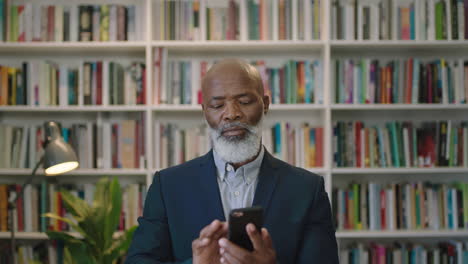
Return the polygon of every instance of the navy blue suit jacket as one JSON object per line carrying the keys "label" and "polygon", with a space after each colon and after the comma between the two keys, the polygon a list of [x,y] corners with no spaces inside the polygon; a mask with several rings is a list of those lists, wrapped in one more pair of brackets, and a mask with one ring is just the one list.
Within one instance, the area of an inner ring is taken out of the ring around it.
{"label": "navy blue suit jacket", "polygon": [[[134,235],[125,264],[174,263],[192,263],[192,243],[199,235],[199,231],[216,219],[225,221],[212,151],[205,155],[178,166],[166,169],[156,173],[146,199],[143,216],[138,219],[139,225]],[[261,205],[264,209],[264,227],[267,228],[272,238],[278,261],[283,264],[292,263],[338,263],[337,247],[329,200],[324,188],[323,178],[303,169],[295,167],[277,159],[265,151],[259,174],[258,183],[254,197],[253,205]]]}

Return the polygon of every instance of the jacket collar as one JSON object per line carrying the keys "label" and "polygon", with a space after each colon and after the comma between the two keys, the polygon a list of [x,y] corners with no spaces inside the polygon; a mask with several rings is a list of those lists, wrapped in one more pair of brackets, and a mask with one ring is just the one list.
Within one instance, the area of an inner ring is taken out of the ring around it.
{"label": "jacket collar", "polygon": [[[263,159],[258,177],[258,182],[255,193],[253,202],[253,206],[261,206],[264,210],[264,216],[266,216],[269,208],[271,198],[279,178],[278,171],[278,161],[269,153],[265,150]],[[215,219],[218,219],[222,221],[226,221],[226,216],[224,214],[222,202],[217,179],[216,168],[213,156],[213,152],[211,149],[201,160],[200,165],[202,169],[201,181],[204,191],[201,195],[205,196],[205,201],[209,201],[208,205],[213,211]]]}

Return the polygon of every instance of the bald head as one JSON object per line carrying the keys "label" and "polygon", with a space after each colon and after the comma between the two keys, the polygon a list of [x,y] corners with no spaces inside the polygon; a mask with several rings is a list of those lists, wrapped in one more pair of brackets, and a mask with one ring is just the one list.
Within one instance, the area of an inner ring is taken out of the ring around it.
{"label": "bald head", "polygon": [[221,125],[234,122],[240,122],[244,124],[253,126],[257,125],[269,108],[269,97],[264,95],[262,81],[259,73],[255,67],[241,60],[230,59],[221,61],[213,66],[207,73],[202,81],[202,87],[203,99],[202,108],[206,119],[211,128],[217,128]]}
{"label": "bald head", "polygon": [[217,63],[211,67],[204,77],[202,81],[202,91],[204,95],[207,89],[218,83],[222,82],[227,83],[239,83],[246,86],[250,87],[254,89],[258,92],[260,96],[263,96],[264,91],[261,77],[257,69],[253,66],[242,60],[236,59],[226,59]]}

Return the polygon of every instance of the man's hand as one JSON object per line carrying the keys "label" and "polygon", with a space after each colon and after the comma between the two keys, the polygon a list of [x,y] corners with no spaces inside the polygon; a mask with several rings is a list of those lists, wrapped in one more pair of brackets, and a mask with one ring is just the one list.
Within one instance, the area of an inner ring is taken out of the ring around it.
{"label": "man's hand", "polygon": [[227,225],[225,222],[221,222],[215,219],[211,224],[203,228],[200,232],[199,238],[198,238],[192,242],[193,264],[214,264],[219,263],[220,259],[218,241],[221,237],[225,237],[227,234]]}
{"label": "man's hand", "polygon": [[246,229],[255,250],[251,252],[247,250],[236,245],[225,238],[221,238],[219,241],[221,258],[221,263],[230,264],[249,264],[253,263],[258,264],[272,264],[276,263],[276,253],[273,247],[272,241],[267,229],[263,228],[261,229],[261,233],[257,231],[253,224],[249,223],[246,227]]}

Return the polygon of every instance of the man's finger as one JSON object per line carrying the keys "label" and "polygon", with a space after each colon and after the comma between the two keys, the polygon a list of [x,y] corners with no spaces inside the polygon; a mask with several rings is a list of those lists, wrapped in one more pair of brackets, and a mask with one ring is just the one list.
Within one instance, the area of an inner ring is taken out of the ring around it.
{"label": "man's finger", "polygon": [[203,228],[200,232],[200,237],[211,237],[221,226],[222,228],[221,222],[218,220],[214,220],[212,223]]}
{"label": "man's finger", "polygon": [[261,250],[264,246],[263,240],[261,235],[252,223],[250,223],[246,226],[246,230],[252,243],[255,250]]}
{"label": "man's finger", "polygon": [[273,243],[270,235],[269,234],[268,230],[266,228],[262,228],[261,230],[262,234],[262,239],[264,243],[264,246],[269,248],[273,248]]}
{"label": "man's finger", "polygon": [[192,243],[192,251],[196,254],[198,254],[201,249],[209,244],[211,240],[208,238],[197,238],[199,239],[195,239]]}
{"label": "man's finger", "polygon": [[220,258],[221,263],[226,264],[241,264],[240,260],[233,256],[229,253],[228,252],[224,252],[221,256],[221,260]]}
{"label": "man's finger", "polygon": [[213,241],[219,240],[222,236],[223,237],[227,236],[228,232],[228,226],[226,222],[219,222],[221,223],[221,227],[213,233],[211,237]]}
{"label": "man's finger", "polygon": [[238,260],[247,259],[248,255],[251,254],[250,252],[245,249],[238,246],[227,239],[222,237],[219,241],[220,251],[225,251],[221,254],[225,254],[228,253],[238,259]]}

